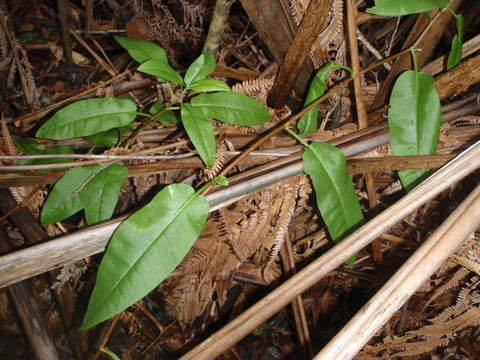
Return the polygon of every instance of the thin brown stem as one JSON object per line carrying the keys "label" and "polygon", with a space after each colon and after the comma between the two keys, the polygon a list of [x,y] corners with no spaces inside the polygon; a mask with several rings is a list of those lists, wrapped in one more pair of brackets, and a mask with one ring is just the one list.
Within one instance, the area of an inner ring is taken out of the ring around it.
{"label": "thin brown stem", "polygon": [[37,185],[34,189],[34,190],[29,193],[24,199],[13,208],[5,213],[4,215],[0,217],[0,223],[1,223],[6,219],[28,203],[28,201],[44,186],[42,185]]}
{"label": "thin brown stem", "polygon": [[112,320],[109,326],[107,331],[104,336],[98,349],[92,359],[93,360],[98,360],[100,357],[102,353],[102,349],[104,349],[119,319],[120,319],[121,313],[115,316]]}
{"label": "thin brown stem", "polygon": [[[354,73],[358,73],[360,70],[360,63],[358,50],[356,18],[357,14],[357,10],[356,6],[352,0],[347,0],[347,22],[349,46],[351,58],[351,66]],[[362,94],[361,78],[358,76],[353,80],[355,100],[358,124],[360,129],[368,127],[368,118]],[[365,172],[365,182],[370,209],[374,209],[378,206],[372,172]],[[373,257],[376,263],[384,262],[378,238],[372,242]]]}

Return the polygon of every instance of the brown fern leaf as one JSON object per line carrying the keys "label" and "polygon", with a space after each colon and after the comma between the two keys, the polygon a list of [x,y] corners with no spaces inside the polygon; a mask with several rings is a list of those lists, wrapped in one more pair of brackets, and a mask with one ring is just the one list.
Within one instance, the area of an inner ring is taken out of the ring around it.
{"label": "brown fern leaf", "polygon": [[471,271],[476,273],[476,274],[480,275],[480,263],[477,262],[466,257],[462,257],[456,256],[455,259],[458,263],[466,268]]}
{"label": "brown fern leaf", "polygon": [[274,78],[261,78],[259,79],[250,79],[236,84],[232,87],[232,91],[241,93],[253,98],[260,102],[264,105],[267,105],[267,98],[270,91],[272,87],[274,82]]}
{"label": "brown fern leaf", "polygon": [[410,357],[419,355],[427,353],[432,351],[440,347],[444,347],[448,345],[451,339],[447,338],[443,338],[441,339],[430,339],[423,341],[414,342],[405,344],[405,350],[391,355],[391,357]]}
{"label": "brown fern leaf", "polygon": [[215,155],[215,160],[213,165],[211,169],[204,169],[204,181],[209,181],[217,176],[217,175],[222,169],[227,159],[227,148],[225,142],[221,141],[223,142],[218,146],[217,147],[217,151]]}
{"label": "brown fern leaf", "polygon": [[[342,58],[344,54],[343,17],[343,0],[334,0],[330,11],[328,24],[326,28],[320,33],[315,41],[311,51],[310,56],[315,67],[318,68],[322,66],[329,61],[337,61]],[[289,0],[291,12],[297,25],[300,24],[304,14],[308,7],[310,0]]]}
{"label": "brown fern leaf", "polygon": [[455,119],[449,123],[452,125],[476,125],[480,124],[480,116],[466,116]]}
{"label": "brown fern leaf", "polygon": [[293,184],[291,183],[287,184],[284,188],[284,194],[282,204],[280,210],[280,214],[277,222],[275,225],[275,230],[273,236],[273,244],[270,245],[268,253],[267,263],[275,260],[281,247],[282,246],[292,218],[293,216],[296,204],[296,199],[298,192],[299,184],[296,180]]}
{"label": "brown fern leaf", "polygon": [[469,270],[463,267],[459,269],[458,269],[452,277],[443,285],[436,290],[430,298],[425,306],[425,308],[432,302],[447,291],[458,287],[463,280],[470,274]]}
{"label": "brown fern leaf", "polygon": [[452,334],[460,328],[464,328],[466,326],[472,326],[477,323],[480,319],[480,308],[473,306],[468,309],[465,313],[445,322],[437,324],[424,326],[413,333],[418,336],[440,337]]}

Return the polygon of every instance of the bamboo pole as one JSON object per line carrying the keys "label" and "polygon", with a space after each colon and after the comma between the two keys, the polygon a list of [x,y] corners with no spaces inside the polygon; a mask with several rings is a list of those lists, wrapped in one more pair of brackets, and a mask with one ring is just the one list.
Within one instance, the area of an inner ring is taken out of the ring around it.
{"label": "bamboo pole", "polygon": [[416,209],[473,171],[480,167],[480,141],[479,141],[423,182],[403,198],[373,219],[295,275],[225,326],[182,357],[181,360],[204,360],[216,358],[294,299],[297,295],[301,294],[376,238]]}
{"label": "bamboo pole", "polygon": [[388,320],[414,293],[462,244],[468,237],[473,232],[480,226],[480,184],[474,190],[443,223],[417,250],[395,274],[319,353],[313,358],[319,360],[345,360],[352,359],[357,353],[368,341]]}

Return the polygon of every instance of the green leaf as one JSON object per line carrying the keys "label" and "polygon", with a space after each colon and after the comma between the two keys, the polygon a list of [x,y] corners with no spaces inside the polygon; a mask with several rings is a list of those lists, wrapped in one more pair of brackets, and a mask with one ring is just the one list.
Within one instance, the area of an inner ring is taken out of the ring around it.
{"label": "green leaf", "polygon": [[108,355],[114,360],[120,360],[120,359],[115,353],[108,349],[102,348],[100,346],[100,350],[104,353]]}
{"label": "green leaf", "polygon": [[[406,71],[398,77],[393,88],[390,101],[390,108],[388,112],[388,123],[392,153],[397,156],[431,155],[435,154],[438,141],[441,121],[441,107],[439,98],[434,86],[434,78],[430,75],[422,72]],[[411,190],[429,172],[422,170],[409,170],[398,172],[403,185],[407,190]]]}
{"label": "green leaf", "polygon": [[463,39],[464,31],[463,27],[464,19],[462,15],[457,15],[452,12],[452,15],[455,17],[456,21],[457,34],[454,37],[452,43],[452,47],[448,57],[447,64],[447,71],[451,70],[454,67],[458,65],[461,61],[462,57],[462,53]]}
{"label": "green leaf", "polygon": [[91,225],[110,219],[114,211],[118,198],[120,190],[128,174],[128,170],[123,166],[116,164],[112,164],[94,176],[85,186],[80,193],[80,197],[84,207],[87,224]]}
{"label": "green leaf", "polygon": [[80,100],[60,110],[44,124],[40,128],[37,132],[36,137],[60,140],[92,135],[113,128],[129,125],[136,118],[136,106],[133,101],[113,98],[96,98],[90,99]]}
{"label": "green leaf", "polygon": [[[72,162],[74,159],[62,158],[53,158],[49,159],[23,159],[16,162],[15,163],[16,166],[25,165],[37,165],[48,164],[65,163]],[[66,154],[73,154],[73,150],[69,147],[65,146],[57,146],[59,147],[50,148],[43,150],[38,149],[38,151],[34,154],[39,155]],[[46,173],[51,171],[62,170],[57,168],[55,169],[35,170],[35,172],[40,173]]]}
{"label": "green leaf", "polygon": [[229,124],[253,126],[261,124],[270,119],[270,114],[267,108],[255,100],[243,94],[232,92],[225,92],[223,93],[201,94],[191,99],[191,104],[207,118],[212,118]]}
{"label": "green leaf", "polygon": [[182,77],[167,63],[157,59],[148,60],[139,66],[137,70],[151,75],[156,76],[159,81],[164,81],[173,82],[183,86],[184,82]]}
{"label": "green leaf", "polygon": [[425,12],[436,8],[440,8],[449,5],[451,0],[375,0],[375,6],[366,10],[367,14],[368,13],[385,16],[399,16],[417,13]]}
{"label": "green leaf", "polygon": [[[317,205],[331,237],[334,242],[338,242],[353,231],[363,223],[363,215],[351,180],[347,170],[346,160],[344,154],[333,146],[326,143],[314,142],[306,147],[302,155],[304,172],[310,176],[315,190]],[[354,258],[349,260],[349,265],[353,265]]]}
{"label": "green leaf", "polygon": [[224,91],[230,91],[230,87],[225,83],[224,82],[213,79],[203,79],[205,80],[200,80],[196,81],[190,85],[189,89],[192,91],[197,92],[203,92]]}
{"label": "green leaf", "polygon": [[215,68],[215,59],[213,55],[209,53],[204,53],[199,56],[189,67],[185,75],[185,81],[187,88],[194,82],[204,79],[212,73],[214,72]]}
{"label": "green leaf", "polygon": [[36,141],[31,139],[25,139],[21,138],[11,137],[11,138],[15,145],[22,153],[35,155],[40,154],[41,154],[43,150],[39,148],[40,144]]}
{"label": "green leaf", "polygon": [[157,114],[165,108],[164,104],[160,102],[155,102],[151,107],[149,111],[154,117],[154,120],[159,122],[164,125],[171,124],[176,124],[180,121],[179,120],[171,110],[167,110],[162,113],[158,115]]}
{"label": "green leaf", "polygon": [[61,178],[57,182],[50,193],[43,207],[41,214],[41,221],[42,225],[51,224],[65,219],[76,213],[84,208],[84,205],[81,199],[79,189],[91,175],[91,173],[97,169],[100,165],[91,165],[93,166],[81,167],[76,167],[70,170]]}
{"label": "green leaf", "polygon": [[228,183],[228,178],[224,176],[219,176],[214,179],[215,183],[221,186],[228,186],[229,182]]}
{"label": "green leaf", "polygon": [[207,218],[209,209],[207,201],[200,195],[195,194],[193,188],[184,184],[174,184],[168,186],[158,193],[150,203],[126,219],[115,231],[100,265],[96,282],[82,326],[83,330],[111,317],[125,309],[146,295],[170,274],[184,257],[202,231]]}
{"label": "green leaf", "polygon": [[124,133],[130,129],[129,125],[119,128],[114,128],[92,135],[83,137],[92,144],[98,146],[107,147],[111,147],[117,145],[123,133]]}
{"label": "green leaf", "polygon": [[163,62],[168,64],[168,60],[164,49],[152,42],[137,39],[126,37],[115,36],[114,38],[121,46],[125,48],[133,59],[140,63],[153,59],[159,60]]}
{"label": "green leaf", "polygon": [[[319,98],[324,95],[326,87],[326,83],[328,76],[330,70],[337,68],[345,68],[345,66],[340,65],[330,62],[318,70],[310,85],[305,102],[304,107],[306,107]],[[304,136],[312,133],[317,130],[318,106],[316,106],[302,116],[297,123],[297,127],[299,131],[299,135]]]}
{"label": "green leaf", "polygon": [[181,117],[183,125],[192,143],[207,167],[211,168],[214,164],[216,151],[216,145],[214,132],[212,124],[203,114],[200,110],[189,104],[183,104],[181,107]]}

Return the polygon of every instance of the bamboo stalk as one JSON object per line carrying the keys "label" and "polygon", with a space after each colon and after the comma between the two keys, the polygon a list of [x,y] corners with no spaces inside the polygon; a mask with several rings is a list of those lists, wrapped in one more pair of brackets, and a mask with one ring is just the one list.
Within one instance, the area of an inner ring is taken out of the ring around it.
{"label": "bamboo stalk", "polygon": [[305,291],[372,241],[381,234],[419,207],[480,166],[480,141],[479,141],[418,186],[403,198],[373,219],[302,270],[232,321],[182,357],[181,360],[205,360],[217,357],[273,315],[297,296]]}
{"label": "bamboo stalk", "polygon": [[474,190],[443,223],[417,250],[394,275],[319,353],[313,358],[319,360],[345,360],[352,359],[356,354],[368,341],[388,320],[441,265],[456,251],[472,232],[480,226],[480,184]]}
{"label": "bamboo stalk", "polygon": [[[69,263],[76,261],[103,251],[112,233],[127,216],[127,215],[66,235],[30,248],[25,249],[0,257],[0,288],[7,285]],[[302,162],[298,161],[254,177],[215,192],[205,195],[212,211],[230,204],[248,194],[270,185],[301,173],[302,169]],[[343,138],[347,141],[339,146],[347,156],[352,155],[358,152],[367,150],[381,144],[385,141],[384,137],[389,135],[384,133],[384,126],[374,126],[358,132],[365,134],[368,141],[359,143],[357,138],[348,135]],[[477,143],[473,151],[479,147]],[[338,139],[332,143],[340,141]],[[348,141],[351,137],[352,141]]]}

